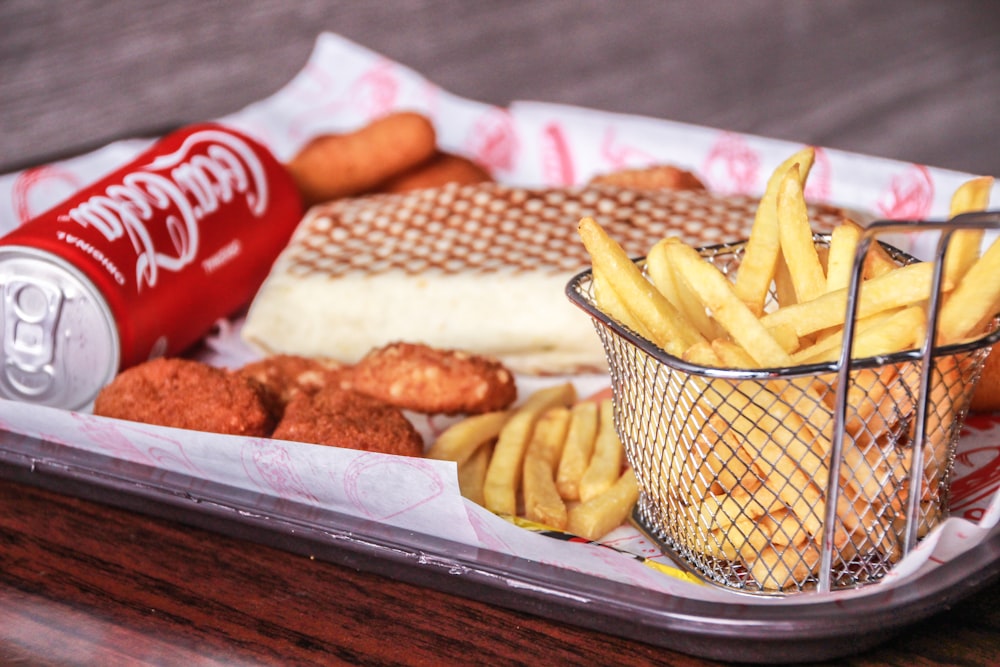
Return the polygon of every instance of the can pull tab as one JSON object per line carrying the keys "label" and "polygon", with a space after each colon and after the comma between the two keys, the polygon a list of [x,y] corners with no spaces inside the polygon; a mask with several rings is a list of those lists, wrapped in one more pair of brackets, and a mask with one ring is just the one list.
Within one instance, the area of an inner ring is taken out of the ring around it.
{"label": "can pull tab", "polygon": [[3,298],[3,314],[4,318],[3,347],[6,356],[4,372],[15,386],[26,395],[36,395],[45,392],[52,384],[54,371],[51,366],[55,353],[57,321],[62,306],[63,294],[55,285],[21,279],[4,283]]}

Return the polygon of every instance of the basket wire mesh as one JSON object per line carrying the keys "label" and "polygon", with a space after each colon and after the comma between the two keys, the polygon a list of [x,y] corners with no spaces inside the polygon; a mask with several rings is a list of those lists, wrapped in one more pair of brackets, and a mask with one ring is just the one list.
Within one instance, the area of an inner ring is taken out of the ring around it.
{"label": "basket wire mesh", "polygon": [[[878,581],[947,515],[948,484],[958,438],[974,388],[993,343],[1000,337],[995,321],[990,334],[960,345],[934,346],[930,335],[920,349],[867,359],[850,359],[865,255],[880,234],[940,230],[926,331],[937,331],[944,252],[955,229],[1000,229],[1000,213],[960,215],[946,223],[881,221],[869,224],[859,244],[849,291],[841,354],[837,362],[782,369],[736,370],[698,366],[672,356],[603,313],[595,304],[591,271],[582,272],[567,285],[568,298],[591,315],[609,361],[616,426],[642,490],[633,517],[638,526],[676,560],[709,582],[748,593],[771,595],[850,588]],[[731,278],[738,269],[745,242],[702,248],[700,253]],[[914,258],[882,244],[899,265],[915,262]],[[815,243],[828,246],[829,235],[816,235]]]}

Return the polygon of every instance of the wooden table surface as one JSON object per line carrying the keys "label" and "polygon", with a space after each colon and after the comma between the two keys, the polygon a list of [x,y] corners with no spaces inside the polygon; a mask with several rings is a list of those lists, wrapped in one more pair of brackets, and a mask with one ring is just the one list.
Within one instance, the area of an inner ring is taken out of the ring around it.
{"label": "wooden table surface", "polygon": [[[0,2],[0,172],[91,148],[115,139],[226,114],[275,91],[304,65],[318,31],[331,30],[411,67],[455,94],[497,104],[530,98],[654,116],[984,174],[1000,175],[996,114],[1000,99],[1000,10],[989,0],[792,3],[770,0],[606,3],[595,0],[485,3],[439,0],[375,3],[275,0],[202,2],[138,0],[124,4],[89,0],[67,3]],[[206,665],[550,663],[707,665],[715,663],[174,523],[9,481],[0,481],[0,664],[163,664]],[[996,665],[1000,654],[1000,585],[995,584],[871,651],[836,662],[843,665]]]}
{"label": "wooden table surface", "polygon": [[[11,481],[1,481],[0,496],[0,664],[91,665],[156,664],[160,665],[451,664],[668,664],[694,667],[721,663],[531,615],[215,533]],[[973,594],[953,608],[907,628],[901,635],[861,654],[837,660],[834,664],[862,666],[991,665],[1000,657],[1000,583]]]}

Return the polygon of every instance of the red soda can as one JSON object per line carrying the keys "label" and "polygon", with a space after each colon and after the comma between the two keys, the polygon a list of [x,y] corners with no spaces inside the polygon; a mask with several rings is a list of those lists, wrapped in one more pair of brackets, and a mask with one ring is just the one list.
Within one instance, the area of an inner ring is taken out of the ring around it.
{"label": "red soda can", "polygon": [[0,238],[0,289],[2,293],[0,341],[0,397],[68,409],[84,409],[119,370],[155,357],[182,353],[206,334],[219,319],[235,313],[251,300],[303,215],[302,203],[291,176],[266,148],[238,132],[215,123],[189,127],[166,136],[127,165]]}

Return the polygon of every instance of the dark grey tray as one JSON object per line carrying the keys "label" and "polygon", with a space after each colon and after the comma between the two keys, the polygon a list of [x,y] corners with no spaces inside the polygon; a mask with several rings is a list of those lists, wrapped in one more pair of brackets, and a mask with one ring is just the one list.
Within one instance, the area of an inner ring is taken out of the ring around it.
{"label": "dark grey tray", "polygon": [[112,458],[0,430],[0,477],[10,479],[164,518],[427,587],[698,656],[726,661],[768,663],[814,661],[857,653],[889,639],[904,628],[943,610],[996,580],[1000,574],[1000,526],[979,545],[927,575],[884,591],[821,602],[767,604],[732,602],[722,603],[683,598],[396,528],[379,523]]}

